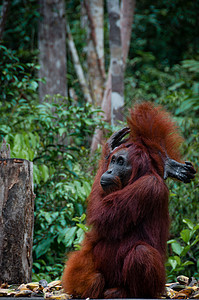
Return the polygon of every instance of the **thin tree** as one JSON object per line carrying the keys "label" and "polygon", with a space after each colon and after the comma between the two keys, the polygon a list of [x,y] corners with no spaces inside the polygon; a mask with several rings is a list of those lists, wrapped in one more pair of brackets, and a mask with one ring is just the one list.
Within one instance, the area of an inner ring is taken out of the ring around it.
{"label": "thin tree", "polygon": [[9,9],[10,4],[10,0],[4,0],[3,3],[1,11],[0,20],[0,40],[2,40],[3,36],[3,34],[5,27],[7,17]]}
{"label": "thin tree", "polygon": [[[40,17],[38,39],[39,37],[39,61],[40,67],[39,76],[42,80],[39,84],[39,95],[40,101],[43,101],[46,95],[60,94],[63,96],[67,96],[66,71],[66,30],[65,7],[65,0],[39,0]],[[42,82],[44,78],[45,82]]]}
{"label": "thin tree", "polygon": [[[121,3],[121,12],[120,10],[121,18],[121,30],[122,50],[123,64],[123,68],[125,71],[126,64],[126,60],[128,56],[132,27],[136,0],[123,0]],[[103,112],[104,112],[103,116],[105,121],[110,122],[111,118],[111,97],[112,91],[111,76],[111,72],[109,67],[109,70],[106,85],[103,98],[101,107]],[[97,148],[98,144],[101,144],[102,140],[103,133],[101,129],[96,129],[94,134],[93,137],[91,147],[91,153],[93,153]]]}
{"label": "thin tree", "polygon": [[84,0],[85,11],[86,11],[88,23],[87,29],[88,33],[87,56],[88,74],[88,78],[90,90],[92,97],[94,106],[101,106],[104,88],[105,77],[104,56],[104,15],[103,0]]}
{"label": "thin tree", "polygon": [[123,121],[124,93],[124,70],[122,54],[122,45],[121,32],[120,17],[120,13],[119,0],[110,1],[112,0],[107,0],[107,4],[109,17],[109,39],[111,58],[110,66],[111,68],[111,83],[112,87],[111,96],[111,123],[114,127],[117,123],[117,121]]}
{"label": "thin tree", "polygon": [[126,62],[128,55],[130,44],[131,35],[132,31],[132,27],[134,16],[134,12],[135,8],[136,0],[125,0],[121,1],[121,30],[122,48],[122,52],[124,68],[124,70],[126,66]]}

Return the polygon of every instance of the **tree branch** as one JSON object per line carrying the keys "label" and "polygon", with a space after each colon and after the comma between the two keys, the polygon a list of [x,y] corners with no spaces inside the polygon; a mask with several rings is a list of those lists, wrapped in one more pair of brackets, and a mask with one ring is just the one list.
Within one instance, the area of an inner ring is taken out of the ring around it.
{"label": "tree branch", "polygon": [[87,83],[84,74],[83,69],[82,69],[78,54],[76,48],[73,38],[71,33],[69,24],[66,21],[66,30],[68,39],[67,39],[70,52],[71,52],[72,58],[74,64],[75,70],[79,80],[84,96],[86,100],[90,103],[92,103],[92,98],[91,98]]}

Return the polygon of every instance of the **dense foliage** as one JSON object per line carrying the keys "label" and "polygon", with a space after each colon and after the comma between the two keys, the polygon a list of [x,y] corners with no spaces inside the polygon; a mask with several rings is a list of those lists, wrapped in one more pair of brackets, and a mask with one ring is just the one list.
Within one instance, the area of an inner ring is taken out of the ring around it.
{"label": "dense foliage", "polygon": [[[59,277],[62,271],[65,254],[81,241],[83,234],[87,229],[85,225],[85,201],[90,191],[94,174],[97,167],[98,152],[95,157],[89,158],[90,139],[96,126],[105,126],[97,116],[98,110],[84,103],[71,58],[68,53],[68,87],[74,87],[78,100],[62,98],[63,105],[49,104],[47,100],[42,104],[38,103],[37,55],[37,25],[39,16],[38,12],[37,1],[12,0],[4,36],[4,42],[0,47],[0,76],[1,80],[0,91],[0,107],[1,111],[0,124],[0,136],[10,143],[13,157],[25,158],[34,161],[34,177],[36,198],[35,207],[35,224],[33,256],[34,260],[33,272],[35,280],[44,276],[48,280]],[[199,51],[198,1],[151,1],[137,1],[130,52],[126,73],[125,84],[126,114],[133,101],[148,100],[164,105],[175,116],[185,140],[182,150],[183,157],[193,162],[198,168],[199,127]],[[171,221],[171,238],[168,249],[169,258],[167,265],[169,279],[173,280],[179,272],[192,276],[198,276],[199,261],[198,232],[198,174],[194,182],[187,185],[169,180],[171,195],[170,207]],[[85,48],[85,34],[80,25],[80,6],[79,1],[66,0],[67,13],[77,47],[83,61],[86,55]],[[106,64],[108,65],[108,50],[106,50]],[[108,49],[108,43],[106,39],[106,45]],[[72,13],[76,10],[77,14]]]}
{"label": "dense foliage", "polygon": [[27,159],[34,162],[34,178],[36,199],[35,208],[35,228],[33,254],[34,258],[34,265],[35,281],[38,273],[45,278],[48,270],[48,279],[58,276],[62,271],[66,248],[70,249],[72,245],[80,242],[83,236],[84,229],[84,225],[79,225],[84,221],[85,201],[90,192],[92,178],[91,176],[92,170],[88,171],[89,164],[93,160],[89,158],[89,137],[93,134],[95,127],[103,125],[99,117],[95,118],[99,110],[93,108],[88,104],[82,106],[67,99],[63,98],[63,105],[56,104],[56,100],[61,97],[60,95],[54,96],[54,105],[47,102],[43,104],[38,103],[36,90],[37,82],[31,74],[32,64],[22,64],[12,51],[0,45],[1,52],[3,59],[1,66],[1,76],[3,101],[0,102],[2,115],[0,121],[0,136],[5,138],[11,147],[11,157],[17,157]]}

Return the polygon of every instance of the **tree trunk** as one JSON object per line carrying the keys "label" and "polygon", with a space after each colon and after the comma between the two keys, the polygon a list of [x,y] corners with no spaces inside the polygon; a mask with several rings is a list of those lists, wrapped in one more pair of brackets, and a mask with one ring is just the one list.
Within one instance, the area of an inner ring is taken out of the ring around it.
{"label": "tree trunk", "polygon": [[[109,69],[108,77],[107,80],[104,94],[102,102],[101,108],[103,112],[103,116],[104,120],[108,123],[110,123],[111,119],[111,73]],[[102,130],[97,128],[94,133],[92,140],[91,147],[91,155],[97,148],[99,146],[97,145],[102,143],[103,134]]]}
{"label": "tree trunk", "polygon": [[63,96],[67,96],[66,73],[66,31],[65,8],[65,4],[64,0],[39,0],[41,18],[39,24],[39,31],[38,35],[39,39],[39,60],[40,68],[39,75],[40,79],[43,79],[47,82],[39,82],[39,93],[40,101],[43,101],[45,96],[48,95],[60,94]]}
{"label": "tree trunk", "polygon": [[103,19],[104,15],[103,4],[103,0],[84,0],[84,4],[86,9],[87,14],[89,23],[88,30],[88,43],[87,52],[88,74],[88,79],[92,97],[94,106],[101,106],[102,99],[103,95],[105,76],[104,57],[104,26]]}
{"label": "tree trunk", "polygon": [[111,79],[112,83],[111,106],[111,122],[113,126],[117,125],[118,121],[123,121],[124,93],[124,71],[122,53],[121,29],[120,20],[120,15],[119,0],[110,1],[112,0],[107,0],[107,4],[109,16],[109,21],[110,25],[109,36],[110,47],[111,57]]}
{"label": "tree trunk", "polygon": [[[121,29],[122,45],[123,60],[124,70],[126,65],[126,60],[128,56],[131,34],[132,30],[133,18],[134,16],[135,0],[124,0],[122,1],[121,10],[121,25],[122,25]],[[109,72],[103,99],[102,104],[102,109],[104,112],[104,119],[108,122],[110,121],[111,117],[110,106],[111,108],[111,78],[110,69],[109,67]],[[92,153],[97,149],[97,145],[101,143],[102,143],[102,131],[98,129],[96,129],[92,140],[91,149],[91,153]]]}
{"label": "tree trunk", "polygon": [[32,275],[32,253],[33,233],[34,211],[33,177],[33,163],[23,159],[6,159],[0,158],[0,282],[17,283],[30,282]]}
{"label": "tree trunk", "polygon": [[131,37],[133,20],[134,16],[135,4],[136,0],[122,0],[121,5],[121,30],[122,46],[123,62],[125,67],[128,55],[130,43],[130,39]]}
{"label": "tree trunk", "polygon": [[3,34],[6,22],[8,12],[10,4],[10,0],[4,0],[3,3],[1,11],[0,22],[0,40],[2,40],[3,36]]}

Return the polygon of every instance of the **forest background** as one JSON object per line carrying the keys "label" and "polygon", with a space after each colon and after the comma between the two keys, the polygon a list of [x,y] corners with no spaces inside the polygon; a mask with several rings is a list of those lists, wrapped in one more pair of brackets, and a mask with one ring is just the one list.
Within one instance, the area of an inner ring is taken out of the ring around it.
{"label": "forest background", "polygon": [[[85,224],[86,199],[90,192],[94,176],[97,170],[103,136],[104,141],[114,131],[124,126],[128,110],[137,101],[151,101],[162,105],[172,113],[185,139],[182,149],[182,154],[185,159],[191,161],[198,169],[199,127],[199,1],[167,0],[145,0],[141,1],[129,0],[118,1],[74,0],[12,0],[4,0],[0,6],[1,15],[0,24],[0,143],[4,137],[11,146],[11,156],[30,160],[34,162],[35,220],[33,256],[33,280],[46,279],[50,281],[61,276],[67,252],[78,248],[87,228]],[[199,219],[198,196],[198,176],[188,185],[169,180],[170,198],[171,234],[168,244],[168,257],[167,268],[168,280],[174,280],[179,273],[199,277]],[[120,80],[115,82],[113,61],[116,65]],[[121,29],[116,25],[121,21]]]}

